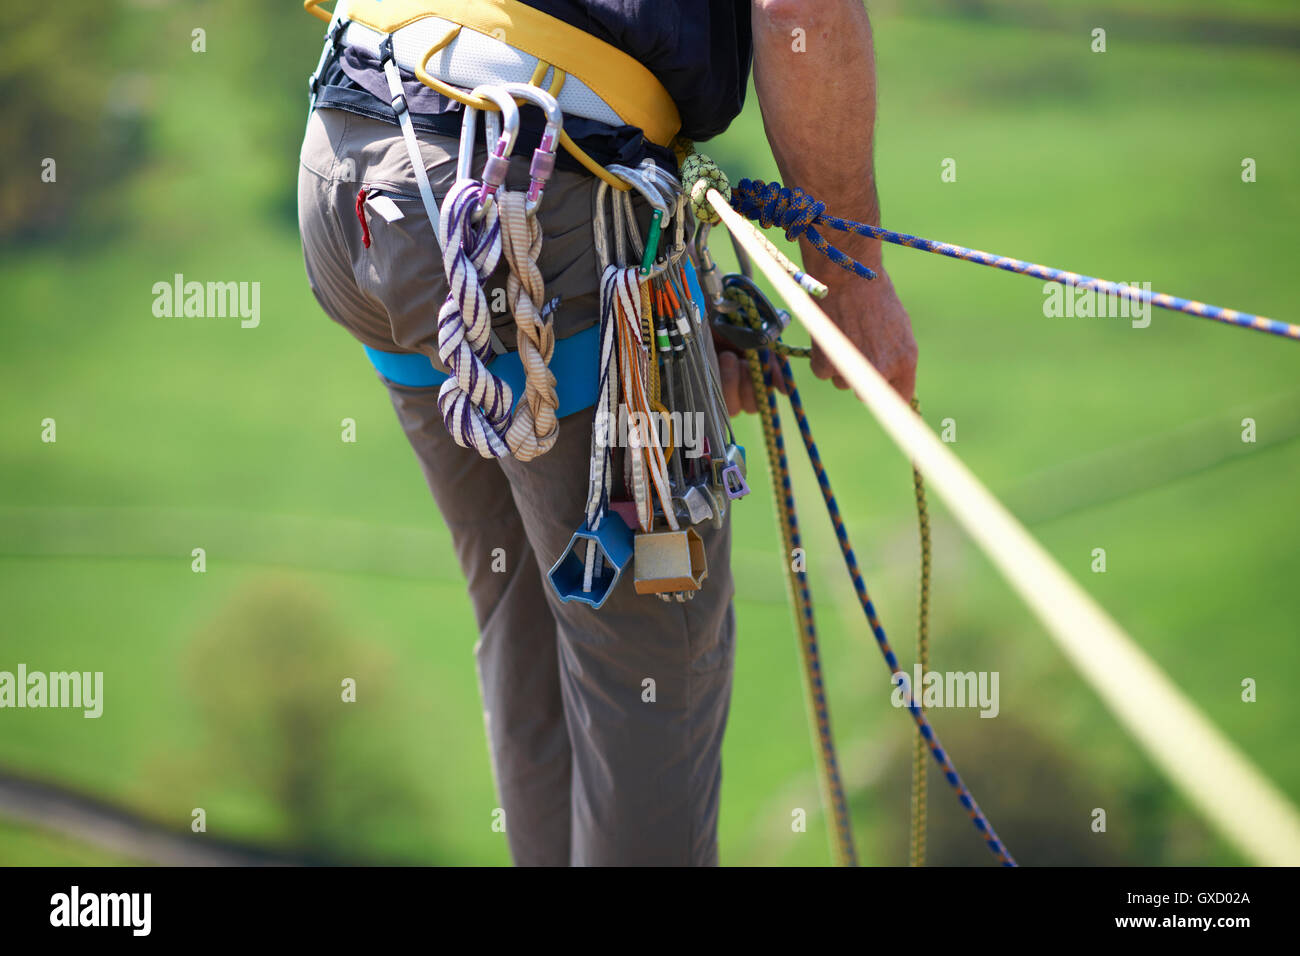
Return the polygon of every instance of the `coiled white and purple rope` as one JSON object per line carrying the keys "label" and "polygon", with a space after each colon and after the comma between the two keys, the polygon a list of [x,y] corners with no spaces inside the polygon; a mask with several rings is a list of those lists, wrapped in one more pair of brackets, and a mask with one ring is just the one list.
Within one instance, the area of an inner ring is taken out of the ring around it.
{"label": "coiled white and purple rope", "polygon": [[[491,459],[511,455],[524,462],[546,453],[554,444],[558,433],[556,383],[548,365],[554,349],[552,319],[539,308],[545,290],[537,262],[542,240],[539,224],[525,215],[523,195],[503,192],[485,204],[480,199],[481,183],[466,179],[457,182],[445,198],[438,227],[449,293],[440,311],[438,328],[439,356],[451,372],[439,391],[439,405],[447,430],[458,444]],[[519,411],[511,413],[515,396],[509,384],[486,368],[493,354],[491,313],[484,284],[502,258],[503,247],[511,268],[507,292],[518,335],[520,359],[527,379]]]}

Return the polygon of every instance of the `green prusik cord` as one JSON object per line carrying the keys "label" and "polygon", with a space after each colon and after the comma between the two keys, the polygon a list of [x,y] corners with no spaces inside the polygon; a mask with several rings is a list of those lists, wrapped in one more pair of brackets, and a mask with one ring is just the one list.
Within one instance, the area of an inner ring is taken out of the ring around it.
{"label": "green prusik cord", "polygon": [[[920,580],[917,641],[917,658],[923,675],[929,671],[929,597],[931,570],[931,538],[923,476],[914,466],[913,475],[920,547]],[[926,857],[928,746],[918,727],[914,743],[912,777],[910,865],[914,867],[924,866]],[[914,411],[920,413],[919,399],[914,397],[911,404]]]}

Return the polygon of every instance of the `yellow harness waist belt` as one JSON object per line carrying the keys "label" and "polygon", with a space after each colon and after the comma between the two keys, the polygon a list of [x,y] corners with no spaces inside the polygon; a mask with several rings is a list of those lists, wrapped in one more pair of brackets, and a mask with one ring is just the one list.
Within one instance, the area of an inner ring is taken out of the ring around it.
{"label": "yellow harness waist belt", "polygon": [[[336,14],[387,36],[427,18],[438,18],[491,38],[542,61],[582,82],[625,124],[639,127],[650,142],[666,147],[682,125],[676,106],[666,89],[643,64],[617,48],[565,22],[514,0],[338,0]],[[321,19],[331,19],[319,6],[323,0],[306,0],[305,7]]]}

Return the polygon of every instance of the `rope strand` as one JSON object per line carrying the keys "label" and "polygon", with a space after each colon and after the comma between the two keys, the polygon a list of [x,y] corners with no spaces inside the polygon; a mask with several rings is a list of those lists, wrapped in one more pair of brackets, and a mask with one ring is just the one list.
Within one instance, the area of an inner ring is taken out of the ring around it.
{"label": "rope strand", "polygon": [[758,222],[765,228],[776,226],[785,230],[786,238],[793,241],[801,237],[836,265],[864,279],[876,279],[875,271],[830,244],[817,228],[819,224],[837,228],[844,228],[839,224],[847,222],[824,215],[826,206],[801,189],[756,180],[742,179],[734,188],[731,201],[734,208],[745,217]]}
{"label": "rope strand", "polygon": [[[917,641],[916,657],[923,675],[929,670],[929,600],[931,569],[931,538],[923,475],[914,465],[912,470],[918,523],[920,570]],[[925,866],[927,829],[927,744],[919,729],[914,743],[912,780],[910,866]],[[919,399],[914,397],[911,404],[914,411],[920,413]]]}
{"label": "rope strand", "polygon": [[864,278],[874,278],[874,272],[829,244],[818,230],[823,227],[996,268],[1053,282],[1283,337],[1300,340],[1300,326],[1265,317],[1140,288],[943,242],[918,237],[826,214],[824,204],[797,187],[784,187],[777,183],[743,180],[733,189],[732,206],[746,218],[758,220],[762,225],[782,227],[790,240],[802,236],[837,265]]}
{"label": "rope strand", "polygon": [[751,350],[745,354],[756,396],[766,394],[767,400],[759,405],[769,472],[784,549],[783,560],[787,589],[795,612],[804,677],[805,699],[813,724],[821,773],[819,777],[823,806],[830,808],[833,834],[832,847],[841,866],[858,866],[849,809],[832,734],[829,704],[824,685],[811,594],[805,569],[797,568],[795,556],[802,546],[794,495],[774,392],[770,385],[770,372],[766,367],[766,354]]}
{"label": "rope strand", "polygon": [[549,451],[558,437],[556,379],[548,367],[555,347],[555,336],[550,314],[543,315],[540,304],[545,302],[544,280],[537,262],[544,239],[537,218],[527,215],[525,193],[505,190],[498,193],[496,203],[500,209],[503,253],[508,262],[507,297],[517,331],[517,350],[526,375],[525,390],[504,437],[516,460],[527,462]]}
{"label": "rope strand", "polygon": [[[787,554],[787,581],[799,628],[808,701],[816,729],[824,801],[834,816],[836,843],[841,860],[856,859],[846,801],[830,729],[829,708],[825,695],[810,593],[805,572],[795,571],[789,559],[799,542],[795,504],[768,350],[752,350],[745,352],[756,394],[766,397],[759,405],[778,515]],[[892,675],[901,669],[872,603],[806,417],[788,358],[778,352],[779,367],[789,390],[787,396],[826,505],[855,593]],[[907,708],[918,728],[923,779],[925,750],[934,758],[990,851],[1005,866],[1017,865],[955,769],[914,693],[909,695]],[[922,554],[922,592],[918,637],[928,631],[928,609],[930,538],[923,489],[916,475]],[[742,290],[736,290],[740,316],[754,328],[759,321],[757,307]],[[912,862],[923,859],[924,837],[918,850],[913,842]],[[913,822],[914,841],[918,819],[923,832],[924,808]],[[928,639],[924,655],[928,664]]]}
{"label": "rope strand", "polygon": [[[779,367],[790,388],[788,399],[825,502],[854,589],[879,648],[892,675],[898,674],[901,669],[870,598],[826,472],[813,438],[788,360],[780,359]],[[909,694],[907,707],[931,754],[991,853],[1003,866],[1016,866],[1015,862],[961,778],[934,730],[923,708],[914,694]],[[775,405],[775,390],[769,370],[765,375],[769,404]]]}

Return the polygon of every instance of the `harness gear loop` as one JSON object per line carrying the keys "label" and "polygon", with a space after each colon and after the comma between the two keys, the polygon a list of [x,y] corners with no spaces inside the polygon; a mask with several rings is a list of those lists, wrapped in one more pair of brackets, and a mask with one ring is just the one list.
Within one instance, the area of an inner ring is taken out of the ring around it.
{"label": "harness gear loop", "polygon": [[304,0],[303,6],[305,11],[315,17],[327,23],[332,19],[331,13],[324,10],[320,9],[321,5],[329,0]]}
{"label": "harness gear loop", "polygon": [[[493,102],[451,85],[431,75],[428,71],[428,61],[455,38],[462,28],[456,25],[443,38],[431,46],[414,69],[415,76],[425,86],[467,108],[490,111],[494,108]],[[558,135],[558,143],[586,169],[607,184],[620,191],[626,191],[630,186],[604,168],[574,142],[567,132],[560,129]],[[566,73],[558,68],[554,68],[555,75],[550,92],[552,96],[557,96],[564,83]],[[535,83],[540,79],[551,66],[539,58]]]}

